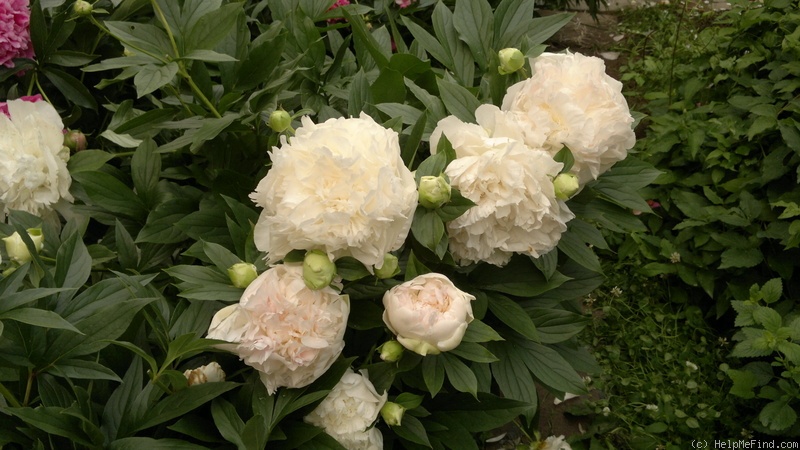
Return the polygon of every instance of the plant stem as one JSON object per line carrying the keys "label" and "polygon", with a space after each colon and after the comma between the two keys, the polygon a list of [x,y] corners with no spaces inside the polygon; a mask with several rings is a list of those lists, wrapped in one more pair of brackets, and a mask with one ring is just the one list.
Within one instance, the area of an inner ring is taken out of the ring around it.
{"label": "plant stem", "polygon": [[223,117],[221,115],[210,101],[202,92],[198,86],[196,85],[191,77],[186,71],[184,67],[179,63],[180,71],[179,69],[179,74],[184,77],[189,84],[191,88],[194,93],[201,101],[212,113],[215,117],[219,118]]}
{"label": "plant stem", "polygon": [[31,370],[29,368],[29,371],[27,383],[24,397],[23,401],[22,406],[28,406],[28,404],[30,400],[30,396],[32,388],[33,381],[35,377],[35,373]]}

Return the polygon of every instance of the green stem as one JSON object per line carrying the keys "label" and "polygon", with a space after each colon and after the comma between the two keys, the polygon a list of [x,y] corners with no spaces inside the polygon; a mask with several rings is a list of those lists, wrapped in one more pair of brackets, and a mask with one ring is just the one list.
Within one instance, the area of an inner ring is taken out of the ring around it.
{"label": "green stem", "polygon": [[40,93],[46,102],[53,104],[52,103],[47,96],[41,85],[40,85],[38,77],[35,77],[35,83]]}
{"label": "green stem", "polygon": [[28,406],[30,399],[30,395],[32,390],[32,386],[35,375],[33,371],[29,369],[28,379],[27,382],[24,399],[23,400],[22,406]]}
{"label": "green stem", "polygon": [[176,57],[179,57],[180,55],[176,41],[169,25],[161,9],[156,0],[151,0],[150,2],[160,21],[164,27],[174,51]]}
{"label": "green stem", "polygon": [[182,64],[179,64],[180,67],[179,74],[184,77],[189,84],[193,92],[209,110],[213,113],[215,117],[219,118],[223,117],[221,115],[210,101],[202,92],[198,86],[196,85],[191,77],[185,70],[182,66]]}
{"label": "green stem", "polygon": [[12,407],[21,407],[20,403],[18,401],[8,389],[1,383],[0,384],[0,393],[8,402]]}
{"label": "green stem", "polygon": [[32,94],[34,85],[37,83],[37,74],[38,73],[34,72],[31,77],[31,81],[28,86],[27,93],[26,95],[29,96]]}

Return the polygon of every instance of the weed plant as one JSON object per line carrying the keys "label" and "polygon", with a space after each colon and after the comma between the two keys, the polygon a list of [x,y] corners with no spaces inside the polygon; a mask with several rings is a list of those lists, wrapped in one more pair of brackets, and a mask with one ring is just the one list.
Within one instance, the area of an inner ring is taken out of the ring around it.
{"label": "weed plant", "polygon": [[583,335],[594,350],[594,355],[604,371],[591,382],[600,396],[571,409],[573,414],[593,414],[594,419],[583,440],[572,448],[645,449],[686,449],[694,439],[748,436],[750,432],[734,421],[733,404],[729,392],[731,382],[720,368],[730,350],[728,341],[717,337],[706,323],[698,307],[677,305],[668,301],[669,280],[659,277],[651,278],[637,274],[632,263],[608,263],[604,269],[609,276],[603,286],[585,298],[585,309],[591,312],[593,320]]}

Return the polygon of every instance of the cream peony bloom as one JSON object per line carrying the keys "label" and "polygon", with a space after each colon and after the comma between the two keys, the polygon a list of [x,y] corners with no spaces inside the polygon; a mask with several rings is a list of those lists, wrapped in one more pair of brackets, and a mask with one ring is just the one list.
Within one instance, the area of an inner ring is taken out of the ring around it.
{"label": "cream peony bloom", "polygon": [[397,133],[381,126],[363,112],[360,118],[331,119],[321,124],[315,124],[305,116],[294,138],[281,137],[282,146],[271,151],[272,167],[250,198],[263,209],[255,229],[255,241],[258,248],[268,253],[268,261],[273,262],[281,259],[293,249],[322,250],[333,260],[343,256],[352,256],[369,268],[382,266],[385,254],[399,248],[406,239],[417,204],[416,181],[401,159]]}
{"label": "cream peony bloom", "polygon": [[187,382],[189,386],[207,383],[208,382],[221,382],[225,380],[226,374],[217,362],[212,362],[197,368],[184,371],[184,375],[187,379]]}
{"label": "cream peony bloom", "polygon": [[63,146],[63,123],[58,113],[49,103],[41,101],[12,100],[6,103],[8,114],[0,114],[0,181],[0,214],[5,214],[12,210],[22,210],[39,216],[49,210],[62,198],[72,203],[73,199],[69,192],[71,178],[66,165],[69,158],[69,150]]}
{"label": "cream peony bloom", "polygon": [[458,289],[446,276],[436,273],[422,274],[384,293],[383,302],[385,308],[383,319],[388,328],[397,335],[397,341],[408,349],[422,355],[435,354],[453,349],[460,344],[468,325],[474,318],[471,306],[471,302],[475,297]]}
{"label": "cream peony bloom", "polygon": [[536,447],[533,447],[538,450],[571,450],[571,446],[566,442],[565,438],[562,434],[561,436],[550,436],[543,441],[540,441]]}
{"label": "cream peony bloom", "polygon": [[431,148],[435,148],[442,133],[450,140],[458,157],[447,166],[446,171],[452,185],[460,190],[461,194],[477,204],[465,213],[447,224],[450,240],[450,252],[463,265],[483,261],[499,266],[507,264],[514,252],[537,257],[550,251],[558,244],[562,233],[567,229],[566,223],[575,217],[564,202],[557,199],[552,180],[564,166],[557,162],[545,151],[528,147],[520,140],[513,137],[496,137],[495,123],[486,119],[486,114],[498,112],[481,106],[476,115],[484,126],[465,123],[452,116],[441,120],[431,136]]}
{"label": "cream peony bloom", "polygon": [[[596,178],[615,163],[624,159],[635,143],[635,136],[631,126],[633,120],[626,101],[621,92],[622,84],[606,74],[604,62],[599,58],[570,53],[561,54],[545,53],[530,61],[533,73],[532,77],[509,87],[501,108],[509,114],[505,117],[517,122],[520,129],[525,131],[525,143],[532,147],[544,146],[553,156],[566,145],[572,151],[575,161],[573,171],[578,175],[582,185]],[[541,134],[546,138],[542,143]]]}
{"label": "cream peony bloom", "polygon": [[237,354],[248,365],[258,370],[262,381],[271,395],[279,387],[299,388],[310,384],[325,372],[339,356],[344,346],[344,335],[350,308],[348,296],[340,294],[330,287],[314,291],[307,288],[304,282],[301,265],[278,265],[261,274],[245,290],[238,304],[231,305],[220,310],[212,320],[207,337],[232,342],[219,347]]}
{"label": "cream peony bloom", "polygon": [[303,420],[322,429],[349,450],[381,450],[383,446],[383,438],[381,432],[375,428],[370,428],[377,418],[388,397],[388,393],[378,394],[373,384],[369,381],[367,371],[355,373],[352,369],[348,369],[341,379],[322,402],[310,413]]}

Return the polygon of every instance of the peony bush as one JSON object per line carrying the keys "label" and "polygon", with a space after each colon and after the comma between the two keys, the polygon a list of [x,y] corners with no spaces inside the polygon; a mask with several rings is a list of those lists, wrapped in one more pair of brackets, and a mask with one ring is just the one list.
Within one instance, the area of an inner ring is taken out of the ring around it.
{"label": "peony bush", "polygon": [[[452,10],[444,2],[349,2],[184,0],[44,1],[31,3],[29,29],[35,60],[14,56],[0,72],[0,97],[8,101],[0,120],[0,198],[7,218],[0,224],[0,396],[0,444],[15,448],[209,448],[270,449],[479,448],[491,431],[511,423],[537,433],[537,385],[560,396],[587,392],[582,375],[596,372],[596,364],[575,337],[587,324],[578,300],[603,280],[593,248],[608,248],[597,226],[630,233],[643,227],[631,210],[650,210],[636,191],[658,175],[649,165],[625,155],[633,144],[632,115],[599,61],[576,54],[543,54],[543,42],[571,17],[567,14],[534,18],[532,1],[504,0],[494,10],[486,0],[458,1]],[[539,436],[545,445],[570,448],[562,437]]]}

